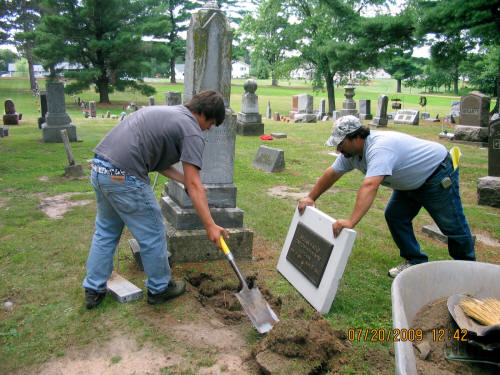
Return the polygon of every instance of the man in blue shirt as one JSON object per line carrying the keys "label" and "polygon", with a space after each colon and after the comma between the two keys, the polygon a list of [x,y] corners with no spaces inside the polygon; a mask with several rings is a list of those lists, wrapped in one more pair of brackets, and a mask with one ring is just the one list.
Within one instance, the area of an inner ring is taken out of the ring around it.
{"label": "man in blue shirt", "polygon": [[308,205],[314,206],[317,199],[347,172],[357,169],[365,174],[365,178],[359,189],[354,209],[349,219],[337,219],[333,225],[334,237],[338,236],[342,228],[352,228],[357,224],[370,208],[381,184],[394,189],[385,211],[385,217],[393,238],[400,250],[400,255],[406,260],[401,264],[389,270],[389,275],[393,277],[412,265],[429,261],[427,255],[421,251],[413,230],[412,221],[423,206],[427,210],[440,229],[448,238],[449,253],[454,259],[467,260],[475,260],[474,241],[464,214],[460,197],[458,180],[459,172],[458,168],[454,170],[450,156],[445,147],[438,143],[419,139],[406,134],[392,131],[374,131],[362,126],[358,118],[354,116],[344,116],[338,120],[326,145],[335,147],[341,154],[319,179],[307,197],[301,200],[298,207],[301,214]]}

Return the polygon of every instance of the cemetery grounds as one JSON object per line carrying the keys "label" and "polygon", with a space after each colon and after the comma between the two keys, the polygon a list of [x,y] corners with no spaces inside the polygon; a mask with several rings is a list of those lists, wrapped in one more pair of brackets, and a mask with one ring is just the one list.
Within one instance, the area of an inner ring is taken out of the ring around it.
{"label": "cemetery grounds", "polygon": [[[81,282],[85,275],[85,264],[93,232],[96,207],[89,178],[92,149],[119,120],[100,117],[107,111],[119,115],[131,100],[146,106],[147,98],[133,92],[111,94],[112,105],[98,105],[98,119],[86,119],[76,104],[76,97],[66,96],[67,110],[83,142],[71,143],[74,159],[85,167],[86,177],[73,179],[62,176],[68,162],[63,143],[44,144],[36,122],[40,115],[38,98],[32,96],[27,79],[0,78],[0,98],[13,98],[18,113],[23,113],[22,125],[9,127],[10,136],[0,140],[0,374],[15,374],[84,374],[259,374],[252,352],[263,340],[246,318],[230,322],[205,303],[199,289],[189,282],[186,295],[153,308],[143,300],[121,304],[108,295],[101,306],[91,312],[85,309]],[[237,137],[234,179],[238,189],[236,205],[245,211],[244,224],[254,231],[253,262],[238,262],[244,274],[257,277],[259,288],[268,289],[273,298],[282,300],[279,315],[282,321],[299,318],[308,321],[316,316],[310,306],[275,269],[298,200],[307,194],[317,179],[334,160],[331,149],[324,146],[332,127],[331,121],[314,124],[297,124],[264,120],[266,133],[283,132],[288,138],[265,142],[256,137]],[[355,229],[357,237],[331,310],[324,318],[338,332],[375,329],[389,330],[392,326],[390,290],[392,279],[387,276],[387,270],[402,261],[384,220],[384,209],[391,190],[381,186],[372,208]],[[487,149],[460,143],[462,153],[460,186],[464,209],[473,233],[477,236],[476,249],[478,261],[500,264],[500,210],[477,204],[477,180],[487,175]],[[392,343],[344,339],[343,348],[324,373],[361,374],[394,374],[394,355]],[[374,115],[378,95],[382,93],[403,99],[403,109],[418,109],[442,116],[448,114],[452,97],[427,96],[427,107],[423,109],[418,106],[420,95],[407,92],[396,95],[390,80],[380,80],[369,86],[357,87],[355,99],[371,99]],[[354,172],[346,175],[317,201],[318,208],[334,218],[349,217],[363,174]],[[325,92],[314,92],[303,82],[283,82],[277,89],[260,82],[258,90],[260,113],[264,114],[269,100],[273,111],[288,114],[292,94],[313,93],[316,107]],[[198,264],[173,264],[174,278],[190,278],[203,272],[222,282],[232,282],[235,276],[225,260]],[[269,175],[251,167],[252,160],[262,144],[284,150],[286,170]],[[132,235],[125,229],[119,245],[119,273],[144,290],[145,274],[137,270],[128,243]],[[421,227],[433,223],[427,212],[421,212],[414,221],[417,237],[431,260],[450,259],[445,245],[422,234]],[[443,124],[420,121],[420,126],[394,125],[390,120],[388,128],[442,143],[449,149],[455,144],[437,138]],[[157,88],[155,103],[164,103],[164,91],[182,91],[182,83],[174,85],[161,81],[152,84]],[[240,110],[243,81],[233,81],[231,106],[236,113]],[[159,198],[167,179],[160,176],[154,192]],[[88,91],[79,96],[83,101],[96,100],[98,94]],[[343,89],[336,90],[336,107],[342,109]],[[4,308],[5,301],[13,302],[13,309]],[[445,125],[446,130],[453,131],[452,125]]]}

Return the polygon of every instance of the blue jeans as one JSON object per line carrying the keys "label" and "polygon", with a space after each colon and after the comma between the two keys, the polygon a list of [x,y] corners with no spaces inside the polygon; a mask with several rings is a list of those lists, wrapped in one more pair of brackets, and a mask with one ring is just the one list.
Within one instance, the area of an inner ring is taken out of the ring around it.
{"label": "blue jeans", "polygon": [[[146,286],[149,291],[154,294],[160,293],[166,289],[171,277],[171,272],[167,255],[166,232],[159,205],[150,186],[137,178],[129,175],[125,176],[124,181],[112,182],[112,176],[92,170],[91,175],[91,182],[94,188],[97,202],[97,214],[95,224],[96,230],[94,234],[87,262],[87,275],[83,282],[83,287],[99,291],[105,291],[107,282],[113,269],[113,256],[125,224],[139,244],[142,262],[147,275]],[[110,168],[115,168],[112,164],[102,160],[94,159],[94,164]]]}
{"label": "blue jeans", "polygon": [[[394,190],[385,210],[385,217],[391,233],[394,240],[400,250],[400,256],[414,264],[428,262],[428,256],[420,250],[420,246],[415,237],[412,221],[423,206],[427,210],[443,234],[448,237],[448,248],[450,256],[457,260],[475,260],[474,241],[464,214],[459,193],[459,168],[453,170],[451,158],[447,157],[436,172],[418,189],[408,191]],[[441,181],[448,176],[452,183],[450,187],[445,188],[441,185]]]}

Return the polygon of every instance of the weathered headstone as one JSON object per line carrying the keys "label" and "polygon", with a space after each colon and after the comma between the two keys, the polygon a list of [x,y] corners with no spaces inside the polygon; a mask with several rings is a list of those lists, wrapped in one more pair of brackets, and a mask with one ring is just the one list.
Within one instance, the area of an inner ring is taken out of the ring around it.
{"label": "weathered headstone", "polygon": [[342,115],[342,116],[349,115],[353,115],[357,117],[358,117],[358,112],[356,109],[356,102],[352,99],[355,95],[355,87],[351,80],[349,81],[345,87],[344,85],[344,91],[345,89],[344,95],[346,98],[343,103],[343,106],[341,111]]}
{"label": "weathered headstone", "polygon": [[97,106],[95,101],[89,101],[90,112],[90,116],[93,118],[96,118],[97,116]]}
{"label": "weathered headstone", "polygon": [[378,102],[376,115],[375,116],[369,125],[371,126],[378,127],[386,127],[388,122],[387,112],[388,102],[388,96],[383,94],[378,97]]}
{"label": "weathered headstone", "polygon": [[289,118],[292,120],[293,120],[296,113],[298,113],[298,97],[297,95],[293,95],[292,98],[292,108],[289,114]]}
{"label": "weathered headstone", "polygon": [[311,207],[307,207],[301,216],[296,208],[278,263],[277,269],[302,295],[321,315],[329,312],[338,288],[355,240],[356,234],[354,230],[344,228],[336,239],[333,235],[332,226],[335,220],[318,209]]}
{"label": "weathered headstone", "polygon": [[334,122],[341,117],[341,113],[338,111],[334,110],[332,113],[332,118],[333,122]]}
{"label": "weathered headstone", "polygon": [[177,91],[170,91],[165,93],[166,105],[170,106],[174,105],[178,105],[182,104],[182,93]]}
{"label": "weathered headstone", "polygon": [[9,130],[8,126],[0,126],[0,138],[6,137],[9,136]]}
{"label": "weathered headstone", "polygon": [[489,117],[490,97],[479,92],[475,91],[461,98],[460,105],[460,117],[459,124],[455,126],[454,133],[454,139],[459,141],[482,142],[488,142],[489,126]]}
{"label": "weathered headstone", "polygon": [[460,101],[451,101],[450,110],[450,114],[453,119],[453,121],[458,123],[460,119]]}
{"label": "weathered headstone", "polygon": [[106,118],[110,118],[111,115],[109,110],[108,112],[107,110],[106,114]]}
{"label": "weathered headstone", "polygon": [[428,112],[421,112],[420,117],[423,121],[424,120],[430,119],[430,113]]}
{"label": "weathered headstone", "polygon": [[281,116],[280,116],[279,112],[275,112],[273,118],[274,121],[279,121],[281,120]]}
{"label": "weathered headstone", "polygon": [[241,111],[237,114],[237,121],[236,134],[244,136],[256,136],[264,134],[264,125],[262,122],[262,116],[259,114],[258,97],[255,93],[257,89],[257,82],[252,79],[247,79],[244,84],[244,88],[245,92],[242,97]]}
{"label": "weathered headstone", "polygon": [[323,97],[320,101],[319,111],[320,113],[320,117],[323,118],[326,114],[326,101]]}
{"label": "weathered headstone", "polygon": [[317,123],[317,116],[313,112],[313,96],[308,94],[301,94],[297,96],[297,113],[295,113],[293,118],[295,123]]}
{"label": "weathered headstone", "polygon": [[271,119],[272,117],[272,112],[270,102],[269,100],[267,105],[266,112],[266,119]]}
{"label": "weathered headstone", "polygon": [[254,159],[252,165],[256,168],[264,171],[269,173],[282,171],[285,167],[284,151],[280,149],[273,148],[266,146],[260,146]]}
{"label": "weathered headstone", "polygon": [[42,129],[43,138],[44,142],[51,143],[55,142],[59,143],[63,142],[62,140],[60,131],[66,129],[69,140],[72,142],[78,141],[76,131],[76,127],[71,123],[71,119],[66,111],[64,91],[64,86],[62,82],[46,82],[47,94],[47,107],[48,107],[45,124],[43,124]]}
{"label": "weathered headstone", "polygon": [[69,139],[67,133],[67,129],[62,129],[60,132],[66,151],[68,159],[69,164],[65,168],[65,176],[72,177],[79,177],[84,176],[83,166],[79,163],[76,164],[73,156]]}
{"label": "weathered headstone", "polygon": [[3,124],[6,125],[19,125],[19,116],[16,112],[14,101],[11,99],[6,99],[4,103],[5,109],[5,113],[3,116]]}
{"label": "weathered headstone", "polygon": [[270,135],[275,138],[287,138],[287,134],[285,133],[271,133]]}
{"label": "weathered headstone", "polygon": [[419,111],[417,110],[398,110],[394,119],[394,124],[420,125],[419,124]]}
{"label": "weathered headstone", "polygon": [[[216,3],[209,1],[200,9],[192,13],[186,41],[186,51],[184,83],[184,101],[188,102],[196,93],[209,89],[217,90],[223,97],[226,108],[225,120],[220,126],[211,128],[206,134],[206,141],[203,157],[203,167],[200,174],[202,183],[207,189],[207,198],[211,214],[217,224],[225,227],[230,235],[228,245],[235,257],[250,259],[252,253],[253,231],[243,226],[243,211],[236,206],[237,187],[234,183],[234,167],[236,128],[234,113],[230,107],[232,30],[227,19]],[[224,254],[209,241],[198,215],[184,189],[183,185],[171,179],[165,186],[165,193],[161,200],[162,213],[166,220],[168,250],[172,253],[170,259],[175,263],[212,260],[224,258]],[[178,164],[177,168],[183,167]]]}
{"label": "weathered headstone", "polygon": [[40,130],[42,128],[42,124],[46,122],[46,118],[47,108],[47,92],[45,91],[40,91],[40,107],[41,115],[38,119],[38,126]]}
{"label": "weathered headstone", "polygon": [[373,117],[371,113],[371,100],[367,99],[360,99],[359,102],[359,116],[360,120],[371,120]]}
{"label": "weathered headstone", "polygon": [[477,188],[478,196],[478,204],[500,208],[500,119],[493,120],[490,125],[488,152],[488,176],[479,179]]}
{"label": "weathered headstone", "polygon": [[154,106],[155,104],[155,100],[154,96],[150,96],[149,99],[149,106]]}

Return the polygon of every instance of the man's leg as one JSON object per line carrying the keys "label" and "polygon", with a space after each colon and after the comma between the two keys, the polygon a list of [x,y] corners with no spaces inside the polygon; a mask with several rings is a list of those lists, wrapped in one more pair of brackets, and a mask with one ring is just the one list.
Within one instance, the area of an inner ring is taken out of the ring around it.
{"label": "man's leg", "polygon": [[413,228],[412,221],[419,211],[421,206],[417,201],[413,200],[408,192],[402,191],[394,190],[388,203],[385,210],[385,217],[389,228],[393,238],[400,251],[400,255],[408,261],[413,264],[423,263],[428,261],[428,256],[420,250],[420,246],[416,239]]}
{"label": "man's leg", "polygon": [[148,277],[146,284],[147,289],[152,293],[157,294],[167,289],[171,276],[171,272],[167,257],[166,232],[159,205],[150,186],[137,178],[130,176],[126,176],[126,181],[122,183],[115,183],[113,190],[108,191],[108,198],[114,208],[139,244],[140,248],[141,259],[146,273]]}
{"label": "man's leg", "polygon": [[[459,169],[454,170],[450,160],[443,169],[432,178],[422,187],[421,200],[423,205],[437,224],[443,234],[448,237],[448,248],[450,256],[457,260],[469,260],[473,261],[476,259],[475,255],[474,242],[463,209],[459,193]],[[441,185],[441,181],[448,176],[451,180],[451,185],[447,189]]]}
{"label": "man's leg", "polygon": [[108,200],[105,193],[101,189],[103,185],[109,183],[109,175],[96,174],[92,171],[91,180],[95,190],[97,205],[97,214],[95,224],[96,229],[93,238],[87,262],[87,275],[83,282],[84,288],[99,292],[106,292],[106,283],[110,276],[113,268],[113,255],[120,238],[124,224],[120,217],[115,211],[113,207]]}

